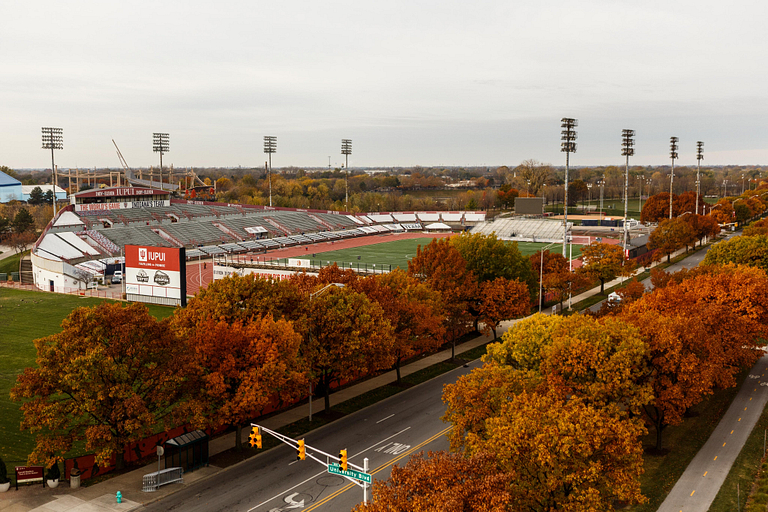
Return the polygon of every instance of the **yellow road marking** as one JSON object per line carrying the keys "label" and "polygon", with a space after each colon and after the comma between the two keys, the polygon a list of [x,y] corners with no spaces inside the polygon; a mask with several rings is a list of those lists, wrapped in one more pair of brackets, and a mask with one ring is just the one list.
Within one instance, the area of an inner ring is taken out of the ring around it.
{"label": "yellow road marking", "polygon": [[708,471],[704,471],[706,472],[702,475],[705,477],[707,475]]}
{"label": "yellow road marking", "polygon": [[717,456],[715,456],[714,458],[715,462],[717,460]]}
{"label": "yellow road marking", "polygon": [[738,420],[740,423],[741,419],[741,418],[739,418]]}
{"label": "yellow road marking", "polygon": [[732,429],[731,434],[733,434],[734,430],[733,431]]}
{"label": "yellow road marking", "polygon": [[747,407],[745,407],[744,409],[746,412],[747,408]]}
{"label": "yellow road marking", "polygon": [[[447,427],[447,428],[436,434],[419,444],[413,447],[384,464],[375,470],[370,472],[372,474],[376,474],[413,453],[424,446],[450,431],[453,427]],[[317,508],[331,500],[337,496],[356,486],[354,483],[349,483],[315,504],[312,507],[305,509],[305,512],[309,512]]]}
{"label": "yellow road marking", "polygon": [[724,442],[723,445],[723,447],[727,444]]}
{"label": "yellow road marking", "polygon": [[695,489],[694,491],[692,491],[690,496],[693,496],[694,492],[695,494]]}
{"label": "yellow road marking", "polygon": [[752,399],[752,397],[750,397],[750,402]]}

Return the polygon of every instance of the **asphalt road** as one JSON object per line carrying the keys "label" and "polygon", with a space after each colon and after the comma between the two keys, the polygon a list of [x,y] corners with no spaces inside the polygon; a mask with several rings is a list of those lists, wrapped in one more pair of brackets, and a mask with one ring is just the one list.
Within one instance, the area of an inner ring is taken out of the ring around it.
{"label": "asphalt road", "polygon": [[[702,262],[705,257],[707,252],[713,245],[709,245],[702,250],[692,254],[680,261],[664,269],[669,273],[673,273],[685,269],[695,268],[697,266]],[[598,312],[602,306],[606,299],[588,308],[589,311]],[[642,281],[646,290],[651,290],[653,287],[650,278],[647,278]],[[732,237],[741,233],[729,233],[724,240],[728,240]]]}
{"label": "asphalt road", "polygon": [[[211,511],[273,512],[290,510],[311,511],[338,511],[349,510],[363,500],[363,490],[341,476],[328,474],[326,467],[312,460],[296,461],[296,449],[282,445],[218,473],[146,507],[150,511]],[[312,447],[334,455],[344,448],[348,450],[349,462],[362,467],[364,457],[369,459],[369,473],[373,474],[375,480],[388,478],[393,464],[404,465],[412,453],[442,450],[448,449],[447,433],[450,427],[440,419],[446,410],[441,398],[443,385],[453,381],[481,363],[477,361],[467,367],[457,369],[307,434],[305,438],[308,453],[313,453]]]}

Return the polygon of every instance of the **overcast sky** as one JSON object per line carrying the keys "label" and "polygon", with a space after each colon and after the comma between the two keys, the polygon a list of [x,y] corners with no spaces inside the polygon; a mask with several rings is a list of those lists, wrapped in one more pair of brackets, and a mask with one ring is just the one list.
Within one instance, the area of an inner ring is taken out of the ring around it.
{"label": "overcast sky", "polygon": [[279,144],[272,166],[324,166],[341,164],[340,139],[354,140],[350,166],[515,165],[528,158],[562,166],[566,158],[559,152],[560,118],[578,118],[578,152],[570,158],[573,165],[621,165],[620,140],[623,127],[636,130],[636,155],[631,162],[640,165],[668,164],[669,136],[680,137],[680,165],[695,164],[695,141],[705,141],[705,164],[768,164],[768,40],[765,35],[768,1],[520,1],[231,1],[7,1],[0,4],[0,164],[18,168],[50,167],[50,153],[41,149],[40,127],[52,126],[64,129],[64,150],[56,153],[59,167],[120,166],[111,139],[116,141],[130,166],[158,165],[151,143],[153,131],[170,133],[170,151],[163,163],[178,166],[263,166],[263,135],[277,135]]}

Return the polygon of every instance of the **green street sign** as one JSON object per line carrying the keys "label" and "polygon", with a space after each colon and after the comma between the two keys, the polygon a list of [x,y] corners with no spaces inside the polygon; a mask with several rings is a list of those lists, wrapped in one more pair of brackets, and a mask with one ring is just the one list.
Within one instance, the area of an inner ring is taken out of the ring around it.
{"label": "green street sign", "polygon": [[354,470],[349,470],[345,471],[341,469],[340,465],[336,463],[332,463],[327,466],[327,471],[332,474],[336,474],[348,477],[368,483],[372,483],[372,475],[370,474]]}

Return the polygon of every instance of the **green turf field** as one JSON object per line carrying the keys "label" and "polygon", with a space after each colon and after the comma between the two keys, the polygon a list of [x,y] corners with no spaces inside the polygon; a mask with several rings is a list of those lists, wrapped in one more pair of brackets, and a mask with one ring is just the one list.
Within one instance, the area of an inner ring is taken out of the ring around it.
{"label": "green turf field", "polygon": [[[21,415],[18,403],[10,400],[9,393],[15,382],[17,376],[27,367],[34,366],[36,355],[33,340],[58,332],[62,321],[73,309],[83,306],[95,306],[105,299],[91,298],[51,293],[0,288],[0,456],[6,461],[23,462],[34,445],[33,436],[19,430]],[[148,305],[150,313],[157,318],[169,317],[173,312],[174,308]]]}
{"label": "green turf field", "polygon": [[[399,267],[407,271],[407,262],[416,255],[418,245],[427,246],[431,241],[432,237],[407,239],[348,249],[316,253],[313,258],[311,254],[307,256],[315,263],[326,265],[336,262],[342,268],[355,268],[359,265],[363,268],[372,268],[373,263],[379,268]],[[523,242],[511,242],[518,244],[518,248],[523,256],[528,256],[549,245],[545,243]],[[550,252],[562,253],[562,244],[556,244],[549,247]],[[573,257],[576,258],[580,255],[582,246],[573,244]]]}

